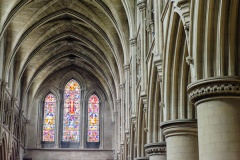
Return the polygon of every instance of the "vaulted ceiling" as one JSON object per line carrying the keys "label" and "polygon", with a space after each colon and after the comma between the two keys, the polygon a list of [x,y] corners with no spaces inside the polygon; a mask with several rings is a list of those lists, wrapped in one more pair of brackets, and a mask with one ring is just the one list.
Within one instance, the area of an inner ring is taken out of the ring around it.
{"label": "vaulted ceiling", "polygon": [[15,96],[21,83],[23,93],[27,93],[31,91],[34,95],[42,83],[47,78],[57,72],[74,69],[81,70],[98,79],[104,87],[107,92],[117,98],[117,92],[119,85],[123,82],[124,76],[123,65],[129,61],[129,28],[128,15],[133,12],[126,13],[125,10],[129,10],[128,1],[122,0],[10,0],[0,0],[1,31],[0,38],[5,38],[5,44],[7,44],[5,50],[5,61],[4,76],[7,80],[12,66],[14,71],[13,89],[12,91]]}

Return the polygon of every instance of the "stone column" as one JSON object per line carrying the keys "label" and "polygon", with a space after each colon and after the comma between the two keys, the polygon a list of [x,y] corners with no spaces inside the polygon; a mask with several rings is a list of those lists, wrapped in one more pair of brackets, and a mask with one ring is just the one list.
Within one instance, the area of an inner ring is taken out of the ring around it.
{"label": "stone column", "polygon": [[[163,134],[165,135],[167,146],[167,160],[198,160],[198,146],[197,125],[197,121],[195,120],[191,120],[187,119],[185,120],[172,120],[161,123],[161,127],[163,130]],[[211,159],[214,160],[216,159]]]}
{"label": "stone column", "polygon": [[197,108],[199,139],[199,154],[200,160],[240,160],[240,95],[240,77],[220,77],[218,78],[212,78],[200,80],[188,86],[189,99],[194,103]]}
{"label": "stone column", "polygon": [[156,143],[152,143],[146,144],[144,145],[145,149],[145,151],[149,156],[149,160],[166,160],[166,143],[164,142],[158,142]]}

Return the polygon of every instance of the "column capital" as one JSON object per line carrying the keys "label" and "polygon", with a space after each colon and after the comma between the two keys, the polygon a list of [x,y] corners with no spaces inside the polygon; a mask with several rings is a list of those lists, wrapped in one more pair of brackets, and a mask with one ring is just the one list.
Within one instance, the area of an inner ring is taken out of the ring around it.
{"label": "column capital", "polygon": [[187,89],[189,94],[189,100],[196,105],[204,101],[212,99],[218,97],[232,97],[232,98],[240,96],[240,77],[222,76],[224,77],[216,77],[204,79],[197,81],[189,85]]}
{"label": "column capital", "polygon": [[186,61],[188,65],[193,64],[193,58],[191,56],[187,56],[189,57],[186,57]]}
{"label": "column capital", "polygon": [[146,144],[144,145],[145,151],[148,155],[164,154],[166,154],[166,142],[158,142],[156,143],[152,143]]}
{"label": "column capital", "polygon": [[116,99],[116,103],[118,104],[121,103],[121,99]]}
{"label": "column capital", "polygon": [[31,121],[30,120],[26,120],[25,124],[30,124]]}
{"label": "column capital", "polygon": [[114,111],[113,113],[115,116],[118,115],[118,111]]}
{"label": "column capital", "polygon": [[132,46],[136,46],[137,40],[137,38],[135,37],[133,38],[132,38],[128,41],[130,41],[130,45]]}
{"label": "column capital", "polygon": [[138,6],[140,11],[147,9],[146,8],[146,0],[138,0],[137,5]]}
{"label": "column capital", "polygon": [[12,96],[11,101],[15,103],[17,100],[17,98],[13,97]]}
{"label": "column capital", "polygon": [[2,86],[6,87],[8,83],[3,81],[1,81]]}
{"label": "column capital", "polygon": [[121,84],[119,84],[120,89],[124,89],[125,83]]}
{"label": "column capital", "polygon": [[161,123],[160,126],[163,130],[163,134],[167,137],[166,138],[171,136],[188,135],[196,135],[198,134],[197,121],[196,119],[182,119],[180,120],[172,120],[166,121]]}
{"label": "column capital", "polygon": [[126,64],[122,67],[124,67],[124,70],[129,70],[130,68],[130,64]]}

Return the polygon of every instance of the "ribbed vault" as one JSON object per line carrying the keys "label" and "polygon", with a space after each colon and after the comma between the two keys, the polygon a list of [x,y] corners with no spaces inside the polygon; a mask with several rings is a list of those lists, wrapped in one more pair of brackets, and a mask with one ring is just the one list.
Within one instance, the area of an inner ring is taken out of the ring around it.
{"label": "ribbed vault", "polygon": [[132,16],[131,13],[122,12],[130,5],[117,0],[112,1],[104,0],[17,0],[9,2],[8,0],[0,0],[1,14],[1,26],[0,38],[5,39],[8,44],[6,49],[3,79],[8,82],[11,74],[15,77],[10,81],[14,82],[11,88],[14,96],[17,97],[19,93],[22,93],[23,107],[27,115],[29,107],[26,100],[28,96],[33,98],[38,91],[40,86],[50,77],[60,72],[65,73],[74,69],[78,73],[82,72],[91,77],[101,84],[111,101],[115,101],[119,95],[119,84],[123,83],[124,77],[123,65],[129,61],[129,29],[127,16]]}

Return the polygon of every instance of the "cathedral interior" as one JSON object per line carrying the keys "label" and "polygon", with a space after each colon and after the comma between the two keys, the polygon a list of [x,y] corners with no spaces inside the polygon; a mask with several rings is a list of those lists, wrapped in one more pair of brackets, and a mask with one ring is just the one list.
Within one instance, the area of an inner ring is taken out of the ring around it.
{"label": "cathedral interior", "polygon": [[234,0],[0,0],[0,160],[240,160],[240,155],[240,0]]}

